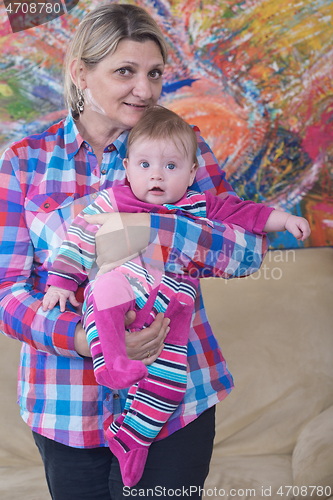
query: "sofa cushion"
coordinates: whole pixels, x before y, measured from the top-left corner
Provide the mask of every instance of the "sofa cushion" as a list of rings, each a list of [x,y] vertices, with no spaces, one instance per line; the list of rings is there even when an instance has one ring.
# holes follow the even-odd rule
[[[297,441],[292,458],[292,466],[293,470],[294,484],[303,489],[303,494],[299,493],[295,498],[300,499],[312,499],[316,496],[314,493],[323,500],[333,494],[333,405],[310,421],[303,429]],[[315,487],[315,489],[309,487]]]
[[[0,498],[4,500],[51,500],[46,483],[44,469],[43,465],[18,465],[15,467],[0,467]]]
[[[203,498],[212,498],[242,500],[246,500],[251,498],[277,500],[292,498],[292,491],[284,487],[292,484],[291,455],[272,455],[225,457],[219,457],[213,454],[209,475],[204,485],[205,495]]]

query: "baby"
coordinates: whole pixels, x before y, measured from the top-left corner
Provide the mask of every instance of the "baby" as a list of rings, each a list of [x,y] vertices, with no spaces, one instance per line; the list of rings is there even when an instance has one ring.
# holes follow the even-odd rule
[[[199,280],[187,274],[176,274],[147,265],[138,256],[89,282],[85,290],[85,300],[83,308],[83,320],[92,356],[95,375],[98,383],[115,390],[130,387],[123,414],[105,430],[110,448],[119,460],[123,481],[126,486],[135,486],[143,473],[149,446],[184,396],[187,380],[187,342]],[[198,168],[196,135],[192,127],[173,112],[160,106],[154,106],[147,109],[128,136],[127,157],[123,162],[129,186],[118,186],[102,191],[94,202],[77,216],[70,228],[50,271],[48,280],[49,288],[43,300],[43,309],[52,308],[58,301],[62,311],[68,299],[74,307],[78,305],[75,295],[78,285],[85,281],[95,260],[95,236],[99,227],[88,223],[83,215],[107,212],[137,212],[180,213],[184,216],[235,224],[255,234],[287,230],[298,239],[304,240],[311,234],[308,222],[303,218],[232,196],[222,199],[209,193],[199,193],[188,190],[193,182]],[[155,362],[147,367],[140,361],[128,359],[126,355],[124,317],[129,310],[135,310],[136,316],[130,328],[137,331],[150,325],[160,311],[170,319],[170,330],[165,340],[165,347]],[[97,263],[104,268],[106,263]]]

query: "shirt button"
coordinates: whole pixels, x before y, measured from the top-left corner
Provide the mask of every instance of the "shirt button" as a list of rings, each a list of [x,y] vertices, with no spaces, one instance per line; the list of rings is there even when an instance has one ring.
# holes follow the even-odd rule
[[[119,399],[119,394],[114,394],[113,397],[115,399]]]
[[[108,170],[104,169],[100,172],[104,175],[105,175],[107,171]]]
[[[92,194],[92,198],[95,199],[96,199],[98,195],[99,194],[95,192],[95,193]]]
[[[115,147],[114,145],[110,145],[110,147],[109,145],[107,149],[109,152],[114,151]]]
[[[50,207],[50,203],[46,202],[45,204],[44,202],[44,208],[46,208],[46,209]]]
[[[85,141],[84,145],[85,149],[87,149],[88,151],[89,147],[89,146]]]

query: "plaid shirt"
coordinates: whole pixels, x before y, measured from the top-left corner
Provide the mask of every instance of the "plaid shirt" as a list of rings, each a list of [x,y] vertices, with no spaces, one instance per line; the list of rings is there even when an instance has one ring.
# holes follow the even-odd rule
[[[126,153],[127,132],[122,133],[118,139],[104,150],[103,161],[100,167],[91,147],[80,137],[72,117],[65,119],[43,133],[23,139],[6,150],[0,162],[0,228],[1,250],[0,275],[0,327],[3,333],[22,342],[18,387],[18,396],[22,417],[34,431],[69,446],[86,448],[107,446],[103,430],[103,421],[109,421],[120,412],[127,391],[112,391],[96,384],[91,359],[83,359],[76,352],[74,346],[74,330],[81,317],[69,308],[62,314],[58,307],[45,312],[40,308],[48,272],[75,214],[95,198],[100,190],[125,183],[125,173],[122,161]],[[199,223],[177,214],[164,215],[152,214],[150,244],[144,256],[148,263],[159,265],[163,259],[168,266],[180,265],[200,276],[216,276],[230,277],[250,274],[259,268],[266,250],[266,239],[246,232],[236,227],[215,223],[212,228],[203,221]],[[205,410],[224,398],[233,388],[232,378],[208,323],[200,292],[196,300],[188,347],[188,383],[185,398],[163,429],[159,437],[164,437],[184,426]],[[204,143],[197,130],[199,145],[198,157],[200,166],[193,189],[199,191],[210,191],[224,196],[232,191],[208,146]]]

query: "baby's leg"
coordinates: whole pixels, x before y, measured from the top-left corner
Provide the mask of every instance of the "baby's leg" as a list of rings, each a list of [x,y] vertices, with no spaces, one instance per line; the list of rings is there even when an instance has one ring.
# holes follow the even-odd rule
[[[148,366],[148,376],[130,389],[123,414],[110,426],[106,433],[111,451],[118,457],[124,485],[132,487],[140,480],[145,466],[149,447],[167,420],[177,408],[185,395],[187,380],[187,347],[167,344],[159,357],[152,365]]]
[[[92,354],[94,370],[97,382],[112,389],[122,389],[130,386],[147,375],[148,371],[145,365],[140,361],[128,359],[125,344],[125,328],[124,321],[126,312],[135,308],[135,297],[132,288],[123,273],[114,270],[97,278],[94,283],[90,284],[87,292],[84,313],[84,325],[87,335],[89,346]]]
[[[180,303],[174,296],[170,301],[165,313],[170,319],[170,331],[166,339],[165,346],[159,357],[148,369],[148,376],[130,389],[123,414],[110,426],[106,433],[111,451],[116,455],[119,460],[123,481],[126,486],[134,486],[142,476],[150,445],[168,419],[177,408],[185,395],[187,380],[187,342],[189,329],[193,311],[193,304]],[[157,293],[157,302],[162,295]]]

